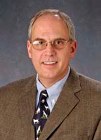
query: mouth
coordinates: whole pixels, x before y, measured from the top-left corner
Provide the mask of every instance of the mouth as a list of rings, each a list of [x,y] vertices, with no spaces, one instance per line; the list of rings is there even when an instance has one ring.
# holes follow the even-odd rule
[[[57,61],[45,61],[41,63],[44,63],[42,64],[49,65],[53,65],[57,63]]]

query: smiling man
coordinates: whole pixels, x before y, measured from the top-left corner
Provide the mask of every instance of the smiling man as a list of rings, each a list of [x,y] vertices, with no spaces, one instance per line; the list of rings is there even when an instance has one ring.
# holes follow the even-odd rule
[[[70,65],[71,60],[74,58],[77,49],[77,45],[75,35],[75,31],[73,23],[68,15],[58,10],[54,9],[46,9],[41,11],[40,11],[32,18],[29,26],[27,46],[28,54],[37,73],[35,79],[33,76],[7,85],[7,86],[0,88],[0,139],[3,140],[89,140],[101,140],[101,83],[77,73]]]
[[[27,45],[29,57],[31,58],[34,66],[39,76],[39,78],[42,83],[45,87],[49,87],[64,77],[67,73],[70,60],[73,58],[76,50],[76,43],[75,38],[70,38],[69,33],[68,27],[67,26],[63,19],[60,18],[58,14],[50,14],[46,13],[48,14],[43,15],[37,19],[32,27],[31,34],[29,37],[29,39]],[[43,28],[44,27],[46,28]]]

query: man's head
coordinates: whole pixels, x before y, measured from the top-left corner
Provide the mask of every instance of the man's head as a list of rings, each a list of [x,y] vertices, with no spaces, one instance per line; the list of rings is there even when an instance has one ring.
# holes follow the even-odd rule
[[[27,46],[29,58],[31,58],[33,64],[38,74],[39,78],[39,79],[45,87],[49,87],[50,86],[59,80],[63,78],[66,74],[67,73],[69,64],[71,59],[74,57],[76,50],[75,32],[73,24],[69,16],[68,16],[64,13],[57,10],[53,10],[49,9],[47,10],[43,10],[37,13],[31,20],[28,32],[28,37]]]

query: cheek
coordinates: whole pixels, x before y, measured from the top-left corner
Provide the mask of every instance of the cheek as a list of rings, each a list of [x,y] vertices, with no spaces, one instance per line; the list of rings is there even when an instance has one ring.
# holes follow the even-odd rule
[[[63,53],[62,52],[59,56],[60,58],[63,62],[64,63],[68,62],[70,60],[71,56],[71,54],[69,50],[64,50]]]
[[[35,68],[39,66],[40,64],[40,59],[41,61],[40,54],[34,52],[33,54],[32,52],[32,55],[31,59],[33,64]]]

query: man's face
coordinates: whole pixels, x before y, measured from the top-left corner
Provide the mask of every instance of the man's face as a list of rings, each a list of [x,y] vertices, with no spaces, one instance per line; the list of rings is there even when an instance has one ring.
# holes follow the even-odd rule
[[[69,41],[65,47],[61,49],[57,49],[49,43],[48,44],[45,49],[41,50],[36,50],[38,49],[33,48],[33,44],[28,41],[27,44],[27,46],[29,58],[31,58],[33,64],[39,76],[39,79],[44,86],[47,87],[51,86],[52,85],[59,80],[63,78],[66,74],[67,73],[70,60],[73,58],[76,50],[76,41],[70,42]],[[31,40],[33,41],[39,39],[40,39],[44,40],[48,42],[53,40],[56,39],[61,38],[66,40],[70,40],[69,39],[68,29],[65,23],[57,16],[46,14],[48,15],[43,15],[36,20],[33,26],[32,31],[32,35]]]

